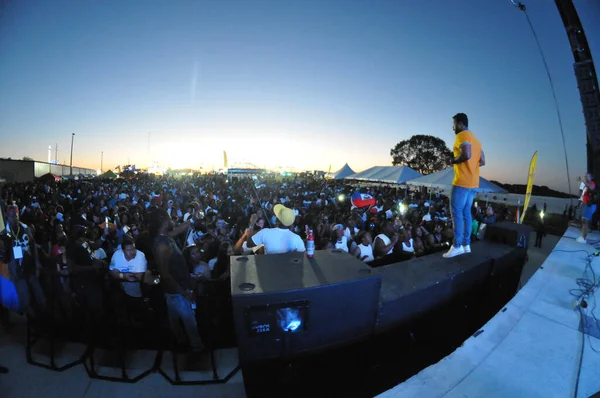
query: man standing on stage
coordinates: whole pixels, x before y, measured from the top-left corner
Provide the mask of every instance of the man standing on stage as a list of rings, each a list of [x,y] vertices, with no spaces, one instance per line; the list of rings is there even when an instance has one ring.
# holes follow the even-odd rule
[[[590,173],[586,173],[584,177],[578,179],[582,184],[584,186],[581,198],[582,204],[581,212],[582,226],[582,236],[575,240],[580,243],[586,243],[587,241],[588,228],[596,209],[596,202],[594,199],[596,187],[594,182],[593,177]]]
[[[481,144],[468,128],[468,116],[463,113],[458,113],[453,118],[453,128],[456,135],[453,151],[453,157],[449,163],[454,166],[454,177],[450,200],[453,223],[454,241],[452,246],[442,257],[449,258],[471,252],[470,243],[472,216],[471,209],[475,195],[475,188],[479,188],[479,168],[485,164],[485,159]]]

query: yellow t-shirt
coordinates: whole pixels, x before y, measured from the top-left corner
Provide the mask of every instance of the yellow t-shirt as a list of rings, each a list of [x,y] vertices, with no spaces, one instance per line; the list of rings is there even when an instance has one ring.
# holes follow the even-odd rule
[[[453,185],[466,188],[479,188],[480,167],[479,165],[482,148],[480,143],[474,135],[473,133],[467,130],[464,130],[456,135],[453,151],[454,157],[460,156],[461,150],[461,146],[466,145],[471,145],[471,158],[464,162],[454,165],[454,174]]]

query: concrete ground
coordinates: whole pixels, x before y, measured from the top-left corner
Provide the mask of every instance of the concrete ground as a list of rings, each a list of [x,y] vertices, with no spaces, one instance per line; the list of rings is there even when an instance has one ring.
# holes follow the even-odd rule
[[[524,286],[544,262],[551,252],[562,238],[561,236],[548,235],[543,239],[542,248],[532,247],[528,247],[528,255],[529,259],[523,269],[521,279],[521,286]]]
[[[228,383],[220,385],[196,386],[172,386],[159,373],[154,373],[134,384],[121,383],[90,379],[81,364],[63,372],[55,372],[27,364],[24,351],[24,347],[11,341],[10,336],[3,335],[0,339],[0,364],[9,368],[9,373],[0,375],[0,398],[28,398],[32,397],[57,398],[107,398],[164,397],[179,397],[236,398],[245,396],[241,372],[237,373]],[[190,377],[196,377],[200,374],[205,377],[208,372],[184,373]],[[233,359],[237,362],[237,354],[228,354]],[[107,374],[111,369],[101,369]],[[166,361],[170,362],[170,357],[166,357]]]
[[[598,250],[594,246],[577,243],[575,239],[579,236],[579,230],[570,227],[538,270],[534,267],[543,257],[543,252],[550,249],[550,238],[542,249],[531,248],[530,259],[523,278],[530,278],[513,299],[502,310],[452,354],[381,395],[380,398],[416,397],[425,398],[512,397],[588,397],[600,391],[600,339],[590,335],[600,336],[594,312],[599,294],[596,290],[587,300],[590,304],[581,310],[584,316],[580,316],[580,307],[575,307],[576,297],[583,281],[599,284],[596,275],[600,275],[600,258],[592,256],[591,267],[585,275],[587,257]],[[585,328],[595,329],[584,335],[580,330],[582,322]],[[600,241],[600,234],[596,232],[589,237],[594,241]]]

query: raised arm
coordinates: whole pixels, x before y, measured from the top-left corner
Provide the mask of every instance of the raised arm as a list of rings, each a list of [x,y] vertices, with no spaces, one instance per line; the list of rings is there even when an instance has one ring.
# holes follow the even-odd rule
[[[183,233],[184,233],[190,228],[191,222],[190,220],[187,221],[174,227],[173,228],[172,230],[167,233],[167,235],[171,237],[175,237]]]
[[[480,167],[485,166],[485,155],[483,150],[481,150],[480,157],[479,165]]]

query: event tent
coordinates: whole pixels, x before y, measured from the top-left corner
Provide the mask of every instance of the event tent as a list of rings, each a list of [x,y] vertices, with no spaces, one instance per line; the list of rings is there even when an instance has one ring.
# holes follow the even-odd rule
[[[40,180],[44,182],[57,182],[62,180],[64,178],[62,177],[51,173],[47,173],[39,177],[39,181]]]
[[[437,189],[447,190],[451,189],[454,176],[454,170],[452,167],[441,171],[427,175],[407,181],[406,184],[410,186],[434,188]],[[480,177],[479,188],[475,188],[476,192],[499,193],[507,193],[507,191],[497,185],[492,183],[484,178]]]
[[[332,173],[328,173],[326,176],[327,178],[336,179],[342,179],[350,175],[355,174],[355,173],[350,167],[347,163],[342,167],[342,168]]]
[[[113,179],[117,177],[117,176],[112,170],[108,170],[108,171],[104,173],[99,176],[98,177],[98,178],[103,179]]]
[[[395,184],[403,184],[410,180],[421,176],[421,174],[414,170],[406,166],[375,166],[361,172],[347,176],[345,179],[372,182]]]

